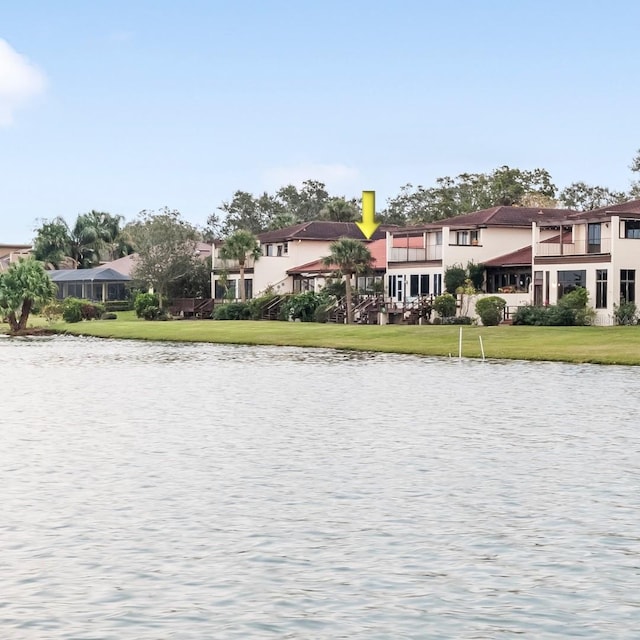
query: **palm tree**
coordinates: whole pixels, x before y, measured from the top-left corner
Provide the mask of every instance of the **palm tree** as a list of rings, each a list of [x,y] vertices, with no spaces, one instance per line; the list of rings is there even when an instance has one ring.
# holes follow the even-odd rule
[[[238,262],[240,273],[240,289],[242,303],[246,301],[245,280],[244,273],[247,257],[257,260],[261,256],[261,251],[258,239],[248,230],[240,229],[228,237],[220,250],[220,257],[224,260],[234,260]]]
[[[341,238],[330,245],[331,254],[323,259],[323,265],[328,266],[336,265],[345,278],[345,285],[347,316],[347,323],[351,324],[353,320],[351,281],[353,275],[364,271],[371,266],[373,259],[369,250],[363,243],[358,240],[347,238]]]
[[[321,219],[323,219],[340,222],[352,222],[356,220],[358,216],[358,208],[354,201],[347,201],[343,198],[333,198],[328,202],[327,202],[320,212]]]

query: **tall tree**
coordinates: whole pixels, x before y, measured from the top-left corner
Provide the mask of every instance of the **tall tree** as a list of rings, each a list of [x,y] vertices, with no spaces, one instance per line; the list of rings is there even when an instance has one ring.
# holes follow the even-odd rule
[[[447,176],[438,178],[434,187],[428,188],[421,186],[415,188],[410,184],[405,185],[398,196],[389,200],[386,209],[381,213],[381,217],[385,222],[398,224],[430,222],[500,205],[521,206],[528,197],[537,196],[554,199],[557,187],[552,183],[550,174],[545,169],[523,170],[502,166],[487,174],[479,173],[463,173],[454,178]]]
[[[229,236],[220,249],[220,257],[224,260],[234,260],[238,262],[240,274],[240,293],[242,302],[246,302],[245,277],[245,269],[247,258],[252,258],[256,260],[260,257],[261,251],[258,239],[249,231],[240,229]]]
[[[333,198],[328,201],[320,212],[320,218],[322,219],[340,222],[354,222],[358,217],[358,209],[356,203],[353,201],[348,201],[343,198]]]
[[[137,251],[136,263],[132,273],[133,277],[144,282],[158,294],[161,308],[167,295],[170,283],[182,278],[195,268],[197,257],[196,252],[197,230],[182,218],[180,212],[165,207],[158,212],[143,210],[138,216],[137,220],[129,226],[130,232]]]
[[[581,211],[587,211],[623,202],[627,199],[627,194],[621,192],[613,191],[606,187],[588,185],[587,183],[580,181],[571,184],[560,192],[559,201],[564,207]]]
[[[369,250],[363,243],[358,240],[347,238],[341,238],[330,245],[330,254],[323,259],[323,264],[329,267],[333,265],[337,267],[343,275],[345,279],[345,293],[347,313],[347,324],[353,323],[352,293],[351,282],[352,276],[356,274],[361,273],[371,266],[373,259]]]
[[[636,198],[640,198],[640,148],[636,153],[634,157],[630,166],[631,171],[638,176],[638,179],[633,180],[631,184],[630,197],[635,199]]]
[[[44,304],[54,299],[57,291],[56,285],[50,279],[42,263],[32,258],[27,258],[11,264],[7,270],[0,274],[0,315],[7,317],[11,331],[15,333],[26,329],[29,316],[35,305]]]
[[[36,236],[34,240],[34,254],[37,259],[58,268],[66,261],[72,261],[75,268],[90,268],[96,266],[102,258],[113,259],[132,253],[132,247],[120,228],[123,217],[93,210],[79,215],[71,228],[62,217],[57,217],[50,221],[45,219],[40,227],[36,229]]]

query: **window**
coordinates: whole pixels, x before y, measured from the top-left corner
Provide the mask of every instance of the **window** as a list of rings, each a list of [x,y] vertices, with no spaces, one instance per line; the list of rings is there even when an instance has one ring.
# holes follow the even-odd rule
[[[479,234],[478,230],[466,230],[462,231],[456,231],[456,245],[474,245],[478,244]]]
[[[573,271],[558,271],[558,301],[564,295],[572,291],[578,287],[586,287],[586,270],[575,270]]]
[[[442,231],[438,231],[434,233],[435,239],[435,245],[437,246],[442,245]]]
[[[266,246],[264,254],[267,256],[273,256],[274,254],[274,245],[270,244],[266,245]]]
[[[607,308],[607,287],[608,273],[606,269],[596,270],[596,309]]]
[[[625,228],[625,233],[624,237],[628,239],[640,239],[640,220],[624,220]]]
[[[287,256],[288,254],[288,244],[286,241],[283,245],[283,255]]]
[[[601,249],[601,223],[588,223],[588,240],[587,253],[600,253]]]
[[[251,279],[245,278],[244,282],[245,294],[245,298],[250,300],[253,296],[253,280]]]
[[[421,295],[427,295],[430,293],[429,286],[429,274],[424,274],[420,275],[420,289]]]
[[[434,274],[433,281],[433,294],[437,296],[441,295],[442,293],[442,274]]]
[[[629,302],[635,302],[635,270],[631,269],[622,269],[620,277],[620,303]]]

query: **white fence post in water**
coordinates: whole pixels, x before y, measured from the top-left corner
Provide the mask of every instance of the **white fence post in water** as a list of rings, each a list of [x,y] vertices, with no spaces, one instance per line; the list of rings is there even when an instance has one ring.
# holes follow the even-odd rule
[[[479,336],[480,348],[481,348],[482,360],[485,361],[485,354],[483,344],[482,336]]]
[[[462,327],[461,325],[459,332],[459,360],[463,359],[462,358]]]

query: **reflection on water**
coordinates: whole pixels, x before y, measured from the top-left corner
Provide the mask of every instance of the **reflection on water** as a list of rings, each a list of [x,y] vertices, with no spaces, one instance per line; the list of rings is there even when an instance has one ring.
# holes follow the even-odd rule
[[[640,570],[639,506],[638,373],[634,368],[540,363],[499,363],[279,348],[144,343],[59,338],[29,341],[0,340],[2,440],[0,471],[4,501],[0,532],[1,569],[0,638],[66,638],[485,638],[523,636],[534,638],[636,638],[640,622],[637,587]]]

